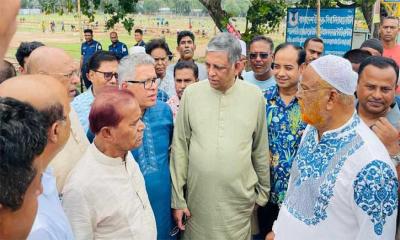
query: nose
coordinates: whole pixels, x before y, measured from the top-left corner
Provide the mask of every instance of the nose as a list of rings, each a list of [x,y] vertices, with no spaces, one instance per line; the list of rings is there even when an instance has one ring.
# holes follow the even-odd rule
[[[375,99],[380,99],[382,96],[381,91],[379,89],[375,89],[372,94],[372,97]]]
[[[146,127],[142,120],[140,118],[138,125],[139,123],[138,127],[138,131],[140,132],[144,131],[145,127]]]
[[[73,74],[71,80],[71,84],[73,85],[77,85],[80,81],[80,79],[79,74]]]

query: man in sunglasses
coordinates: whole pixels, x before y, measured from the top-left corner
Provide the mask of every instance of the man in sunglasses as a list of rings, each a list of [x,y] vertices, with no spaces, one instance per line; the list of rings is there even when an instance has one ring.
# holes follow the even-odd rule
[[[105,51],[98,51],[91,57],[87,65],[88,67],[88,79],[92,84],[87,91],[81,94],[74,99],[72,103],[72,106],[78,115],[79,120],[83,127],[85,132],[87,132],[89,128],[89,122],[88,118],[92,102],[93,102],[96,95],[101,88],[108,85],[117,86],[117,82],[118,74],[117,75],[118,61],[116,56],[114,53]]]
[[[264,92],[270,87],[275,85],[275,79],[272,73],[271,68],[272,63],[273,59],[273,51],[274,45],[272,39],[262,36],[256,36],[250,41],[249,48],[249,61],[252,71],[247,72],[243,75],[243,79],[246,81],[256,85]]]

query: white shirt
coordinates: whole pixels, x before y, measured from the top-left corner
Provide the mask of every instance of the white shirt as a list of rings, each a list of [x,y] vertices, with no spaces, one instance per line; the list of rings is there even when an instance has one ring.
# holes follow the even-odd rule
[[[76,240],[101,239],[141,239],[149,240],[156,239],[157,234],[155,220],[151,206],[149,202],[143,177],[137,164],[129,151],[124,162],[121,158],[112,158],[105,155],[98,150],[94,144],[91,144],[82,158],[71,172],[63,191],[63,206],[71,224]]]
[[[61,204],[56,186],[56,182],[55,178],[52,174],[51,168],[50,167],[43,173],[42,177],[43,193],[39,196],[38,201],[38,209],[35,220],[28,238],[30,240],[73,240],[74,238],[71,227],[62,207]]]
[[[352,118],[344,125],[337,129],[325,132],[319,142],[317,130],[309,124],[305,131],[292,167],[287,194],[273,228],[275,235],[275,240],[297,239],[340,240],[357,240],[380,239],[385,240],[394,239],[396,227],[397,205],[397,191],[398,187],[397,178],[393,164],[384,146],[375,135],[355,113]]]
[[[259,87],[263,93],[265,93],[267,89],[275,85],[276,83],[275,78],[273,75],[268,79],[262,80],[258,80],[256,79],[253,71],[248,71],[250,72],[245,72],[242,76],[244,80],[245,81],[255,85]]]
[[[49,165],[53,168],[53,174],[56,178],[56,181],[58,192],[62,192],[63,187],[66,179],[68,175],[75,165],[85,152],[88,146],[89,146],[89,142],[87,138],[83,128],[80,122],[77,114],[71,106],[69,117],[71,122],[70,135],[67,142],[63,148],[52,160]]]

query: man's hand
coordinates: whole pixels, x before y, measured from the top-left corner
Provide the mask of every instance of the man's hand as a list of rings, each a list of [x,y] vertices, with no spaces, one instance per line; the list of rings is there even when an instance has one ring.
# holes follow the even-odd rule
[[[384,145],[388,151],[391,156],[398,154],[400,152],[399,139],[399,132],[385,117],[381,117],[371,126],[371,130],[375,132],[375,133]]]
[[[179,229],[183,231],[185,230],[185,226],[182,221],[183,219],[184,214],[188,220],[191,216],[191,214],[188,208],[184,208],[186,209],[173,209],[172,211],[173,217]]]
[[[275,236],[273,232],[271,232],[273,231],[269,232],[266,236],[265,240],[274,240]]]

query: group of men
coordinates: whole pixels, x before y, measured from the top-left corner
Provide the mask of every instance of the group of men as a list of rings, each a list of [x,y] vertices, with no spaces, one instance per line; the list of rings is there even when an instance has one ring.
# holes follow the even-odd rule
[[[395,239],[398,201],[398,180],[395,167],[400,160],[399,133],[400,110],[395,100],[395,92],[400,69],[393,59],[380,56],[364,57],[356,73],[350,61],[338,56],[323,55],[323,41],[317,37],[306,40],[303,48],[285,42],[275,48],[272,40],[263,36],[253,38],[247,50],[230,33],[221,33],[212,38],[207,46],[204,65],[193,61],[195,35],[183,30],[177,37],[177,49],[181,57],[175,65],[168,65],[168,49],[163,39],[153,39],[146,43],[145,51],[121,57],[110,51],[95,51],[85,64],[85,74],[92,85],[87,91],[76,96],[76,87],[80,80],[81,69],[65,51],[37,44],[18,54],[22,75],[4,80],[0,85],[0,177],[0,239],[177,239],[278,239]],[[18,1],[7,0],[0,8],[1,22],[11,23],[0,27],[0,58],[4,55],[15,29],[15,19],[19,6]],[[247,54],[252,71],[243,74],[244,62],[243,56]],[[381,25],[381,31],[386,31],[386,21],[392,22],[393,18],[385,18]]]

